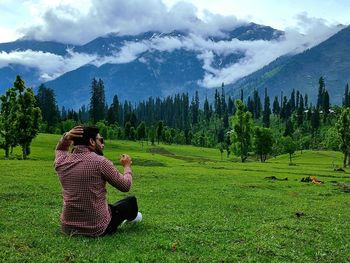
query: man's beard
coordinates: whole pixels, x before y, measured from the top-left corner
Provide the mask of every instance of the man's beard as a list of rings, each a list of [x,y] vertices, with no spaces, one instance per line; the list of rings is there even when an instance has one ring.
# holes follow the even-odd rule
[[[96,154],[101,156],[105,155],[103,153],[103,150],[100,148],[102,147],[96,146],[95,151]]]

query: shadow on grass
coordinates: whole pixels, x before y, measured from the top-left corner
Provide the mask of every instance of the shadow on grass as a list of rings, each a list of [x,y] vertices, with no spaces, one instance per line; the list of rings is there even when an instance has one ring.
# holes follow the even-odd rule
[[[149,152],[153,154],[157,154],[168,157],[185,161],[190,162],[209,162],[214,160],[212,160],[207,158],[197,157],[193,157],[177,155],[169,151],[164,148],[160,147],[152,147],[154,148],[149,148],[148,151]]]

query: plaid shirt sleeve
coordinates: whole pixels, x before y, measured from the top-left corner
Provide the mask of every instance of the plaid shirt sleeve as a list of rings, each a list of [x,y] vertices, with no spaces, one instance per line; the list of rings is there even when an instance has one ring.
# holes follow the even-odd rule
[[[119,190],[123,192],[127,192],[130,190],[132,183],[132,173],[131,168],[128,167],[124,169],[124,175],[118,172],[111,161],[105,158],[104,158],[102,162],[100,167],[102,176],[106,179],[106,181]]]
[[[55,156],[55,160],[54,165],[56,166],[61,162],[67,157],[69,153],[68,152],[70,144],[71,146],[71,141],[69,140],[65,140],[63,136],[58,143],[56,147]]]

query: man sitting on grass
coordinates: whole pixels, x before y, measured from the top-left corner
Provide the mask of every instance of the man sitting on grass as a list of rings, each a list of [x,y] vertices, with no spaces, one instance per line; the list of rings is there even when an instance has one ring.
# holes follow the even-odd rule
[[[142,216],[138,209],[136,197],[130,196],[111,205],[107,203],[106,196],[106,182],[123,192],[129,192],[132,182],[131,159],[128,155],[123,154],[120,161],[124,168],[124,175],[118,172],[111,161],[103,157],[104,139],[100,136],[98,128],[92,126],[88,127],[77,126],[63,135],[56,147],[56,155],[54,164],[62,186],[64,203],[61,218],[61,225],[63,233],[72,234],[78,234],[90,236],[101,236],[115,233],[119,225],[126,221],[136,222],[141,221]],[[69,148],[72,143],[74,144],[74,149],[72,153],[68,152]]]

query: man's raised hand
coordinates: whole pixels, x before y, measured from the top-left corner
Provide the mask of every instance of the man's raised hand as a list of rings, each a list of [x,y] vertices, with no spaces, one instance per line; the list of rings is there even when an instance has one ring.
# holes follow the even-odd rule
[[[83,133],[84,131],[82,126],[76,126],[66,133],[65,132],[64,139],[69,140],[75,140],[73,139],[78,138],[83,137]]]

